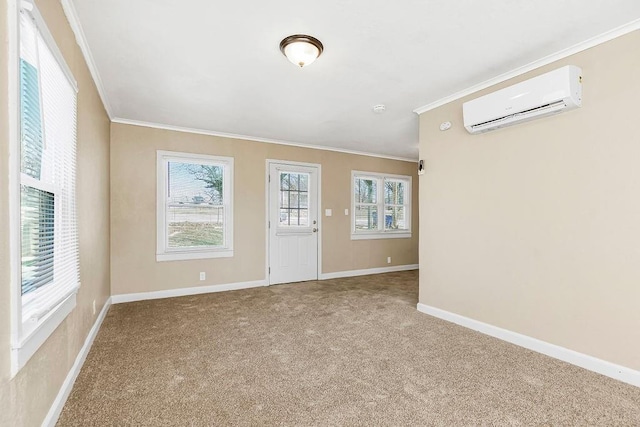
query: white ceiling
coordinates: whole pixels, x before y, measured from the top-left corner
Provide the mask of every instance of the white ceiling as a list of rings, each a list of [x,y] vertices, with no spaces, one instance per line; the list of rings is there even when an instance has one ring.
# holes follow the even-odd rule
[[[252,0],[218,1],[206,0],[72,0],[113,118],[155,123],[274,140],[331,147],[417,159],[418,147],[418,117],[412,110],[579,43],[640,18],[639,0],[407,0],[394,2],[387,0]],[[298,33],[313,35],[322,41],[326,50],[316,62],[301,70],[287,61],[278,50],[281,38]],[[387,106],[384,114],[374,114],[371,107],[381,103]]]

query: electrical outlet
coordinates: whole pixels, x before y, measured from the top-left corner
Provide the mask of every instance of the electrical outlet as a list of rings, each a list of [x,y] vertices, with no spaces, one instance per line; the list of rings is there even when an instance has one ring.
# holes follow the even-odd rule
[[[391,257],[387,257],[387,263],[390,264],[391,262]]]
[[[96,302],[94,299],[92,305],[92,310],[94,316],[96,313]]]
[[[344,213],[346,217],[347,216],[349,215],[349,209],[344,209]]]
[[[200,278],[199,276],[200,281],[204,281],[206,278],[206,273],[204,272],[200,272]]]

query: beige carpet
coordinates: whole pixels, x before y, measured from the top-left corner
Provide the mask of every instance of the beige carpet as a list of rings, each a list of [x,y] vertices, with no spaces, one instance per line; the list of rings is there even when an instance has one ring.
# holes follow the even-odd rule
[[[116,305],[109,312],[58,422],[62,426],[125,425],[579,425],[640,425],[640,389],[417,312],[417,271],[368,276]]]

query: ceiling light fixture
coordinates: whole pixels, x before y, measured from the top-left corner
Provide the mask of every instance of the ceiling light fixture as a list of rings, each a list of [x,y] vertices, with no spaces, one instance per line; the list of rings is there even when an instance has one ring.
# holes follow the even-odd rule
[[[301,67],[301,68],[314,62],[323,52],[323,44],[317,39],[311,36],[298,34],[299,35],[292,35],[285,38],[280,42],[280,50],[290,62]]]

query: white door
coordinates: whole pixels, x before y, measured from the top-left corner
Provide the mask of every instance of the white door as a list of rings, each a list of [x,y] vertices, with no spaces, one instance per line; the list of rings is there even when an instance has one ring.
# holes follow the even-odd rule
[[[315,166],[270,162],[269,167],[269,284],[286,283],[318,279],[318,223],[319,195],[318,188],[319,168]]]

